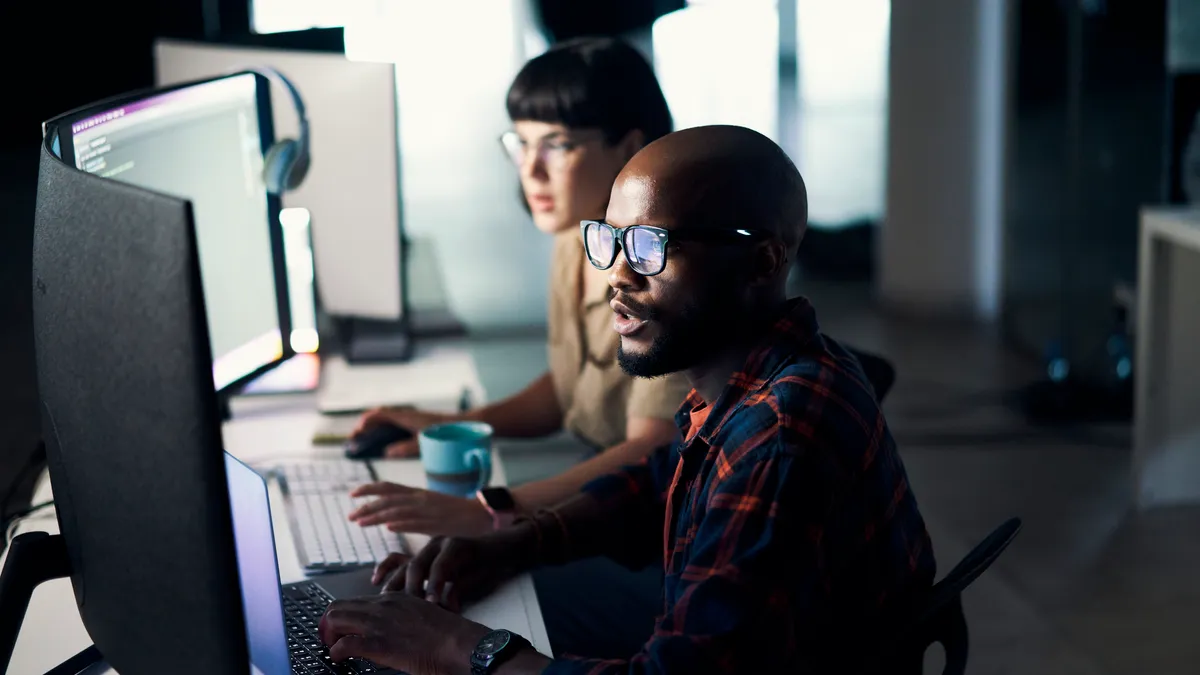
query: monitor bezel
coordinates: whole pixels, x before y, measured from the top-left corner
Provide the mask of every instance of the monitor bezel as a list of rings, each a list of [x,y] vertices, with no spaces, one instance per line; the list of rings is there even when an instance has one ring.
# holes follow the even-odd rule
[[[79,171],[75,161],[73,124],[103,112],[124,106],[139,100],[233,78],[251,76],[255,79],[260,145],[264,157],[275,142],[274,119],[270,93],[270,81],[262,74],[247,70],[166,87],[149,88],[109,98],[63,114],[46,123],[43,128],[54,126],[59,137],[59,158],[71,168]],[[280,329],[282,350],[279,358],[264,364],[220,388],[213,382],[215,392],[225,400],[237,394],[248,384],[296,355],[290,341],[292,329],[289,292],[283,230],[280,218],[283,200],[277,195],[267,192],[267,213],[276,295],[277,316]]]

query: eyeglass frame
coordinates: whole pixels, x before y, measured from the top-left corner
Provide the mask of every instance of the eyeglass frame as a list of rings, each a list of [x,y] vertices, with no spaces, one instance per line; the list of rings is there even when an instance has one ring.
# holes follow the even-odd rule
[[[565,136],[564,132],[558,131],[539,138],[536,142],[534,152],[547,168],[558,166],[549,160],[545,153],[547,149],[559,150],[565,152],[569,151],[585,143],[595,140],[600,140],[608,142],[608,136],[603,130],[595,129],[581,130],[589,135],[585,138],[580,139],[570,138],[564,138],[553,142],[564,144],[556,148],[547,148],[547,139],[557,135]],[[528,144],[522,139],[517,131],[511,129],[502,133],[497,139],[505,155],[515,166],[519,167],[524,163],[524,158],[518,160],[514,155],[505,141],[506,138],[515,138],[522,143],[522,151],[527,152]]]
[[[636,224],[619,228],[601,220],[582,220],[580,224],[581,237],[583,241],[585,255],[592,266],[599,270],[607,270],[612,268],[616,261],[618,251],[623,253],[626,249],[625,238],[631,231],[640,230],[650,232],[660,241],[663,252],[661,268],[652,273],[644,273],[637,270],[629,263],[634,272],[645,277],[655,276],[663,272],[667,264],[667,244],[673,239],[677,241],[718,242],[723,241],[730,244],[759,242],[770,238],[774,235],[768,231],[740,228],[735,230],[721,229],[701,229],[674,231],[655,226]],[[586,232],[589,225],[596,225],[608,228],[614,235],[614,244],[611,258],[605,266],[597,265],[588,245]]]

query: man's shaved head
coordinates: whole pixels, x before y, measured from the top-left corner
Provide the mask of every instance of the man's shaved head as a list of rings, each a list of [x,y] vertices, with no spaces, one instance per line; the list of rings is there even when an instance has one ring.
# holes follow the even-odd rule
[[[627,163],[615,182],[617,189],[644,193],[656,199],[649,212],[669,216],[680,225],[732,229],[757,229],[773,233],[784,242],[792,259],[807,227],[807,193],[803,179],[792,161],[778,145],[758,132],[743,127],[718,125],[691,128],[670,134],[646,146]]]
[[[653,376],[690,368],[751,334],[785,298],[786,278],[807,223],[807,193],[798,170],[778,145],[753,130],[733,126],[696,127],[670,134],[646,146],[624,166],[613,187],[605,220],[613,227],[652,226],[666,231],[665,265],[659,274],[644,277],[631,269],[622,255],[614,263],[610,274],[617,331],[621,334],[620,363],[630,375]]]

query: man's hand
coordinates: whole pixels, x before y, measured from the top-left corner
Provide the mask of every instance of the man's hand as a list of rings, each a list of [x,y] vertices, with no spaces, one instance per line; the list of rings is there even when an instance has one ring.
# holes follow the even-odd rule
[[[460,539],[434,538],[414,557],[394,552],[378,564],[371,579],[373,584],[382,586],[382,593],[402,592],[434,602],[454,611],[461,611],[462,605],[483,598],[505,581],[528,569],[532,564],[536,542],[528,540],[519,527],[508,531],[474,539]]]
[[[319,636],[328,647],[334,662],[353,657],[367,659],[375,664],[415,675],[451,675],[470,673],[470,656],[479,640],[489,632],[488,628],[447,611],[436,605],[403,593],[393,593],[359,599],[334,601],[327,609],[319,625]]]
[[[385,482],[378,482],[361,486],[350,493],[352,497],[374,496],[379,498],[358,508],[349,515],[350,520],[364,526],[384,524],[390,531],[433,535],[466,536],[480,535],[491,531],[493,527],[492,517],[479,501]]]
[[[430,426],[457,420],[456,416],[438,413],[423,412],[409,407],[374,408],[363,415],[352,434],[353,437],[378,426],[388,424],[398,426],[410,431],[415,435],[413,439],[392,444],[386,448],[385,453],[388,458],[401,458],[414,457],[419,454],[419,446],[416,437],[422,430]]]

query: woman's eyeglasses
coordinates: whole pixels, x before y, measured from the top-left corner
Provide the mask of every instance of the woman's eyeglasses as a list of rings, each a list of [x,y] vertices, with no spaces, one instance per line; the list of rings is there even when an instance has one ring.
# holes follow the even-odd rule
[[[653,276],[662,272],[665,267],[667,258],[667,245],[669,241],[693,241],[732,244],[755,242],[769,238],[771,234],[758,230],[736,229],[703,229],[672,231],[652,226],[639,225],[617,228],[601,221],[586,220],[581,222],[581,230],[586,254],[593,267],[603,270],[610,269],[615,262],[618,249],[623,250],[627,261],[633,271],[642,276]]]
[[[519,167],[523,165],[529,152],[536,152],[536,158],[549,170],[554,170],[563,166],[570,153],[583,143],[604,137],[600,132],[574,132],[569,136],[559,132],[542,138],[531,144],[522,139],[518,133],[510,130],[500,136],[500,142],[505,152],[513,163]]]

